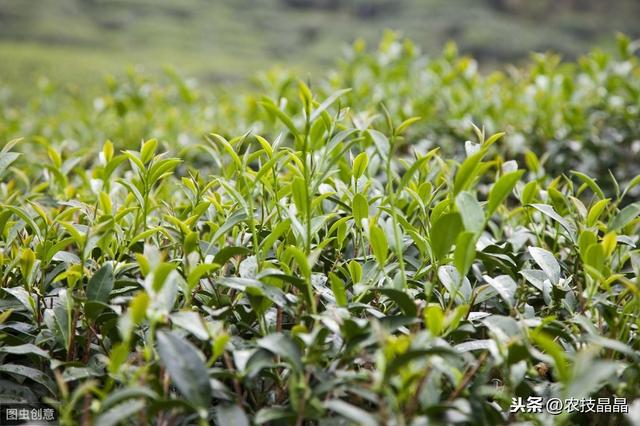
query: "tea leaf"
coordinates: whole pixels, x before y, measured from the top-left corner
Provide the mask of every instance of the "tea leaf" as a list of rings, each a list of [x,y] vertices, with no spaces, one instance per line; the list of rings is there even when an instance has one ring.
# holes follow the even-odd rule
[[[440,260],[448,254],[451,247],[462,230],[462,221],[460,215],[457,213],[447,213],[437,220],[432,227],[430,242],[433,255],[436,260]]]
[[[529,252],[530,254],[538,265],[547,275],[552,284],[557,284],[560,279],[561,268],[554,255],[546,250],[536,247],[529,247]]]
[[[389,249],[387,239],[383,231],[378,225],[372,224],[369,229],[369,237],[372,251],[378,262],[380,266],[384,265],[387,258]]]
[[[211,399],[211,388],[209,382],[209,376],[206,368],[197,349],[190,343],[183,338],[171,332],[160,330],[157,333],[158,345],[158,350],[162,363],[166,368],[173,382],[180,391],[185,397],[187,401],[200,411],[207,412]]]
[[[508,173],[502,176],[496,181],[491,190],[489,195],[487,213],[489,215],[493,214],[497,208],[507,197],[524,173],[524,170],[517,171]]]
[[[92,301],[109,302],[110,294],[113,288],[115,280],[112,265],[108,262],[94,274],[89,281],[87,287],[87,298]]]
[[[637,217],[640,213],[640,203],[634,203],[622,209],[612,220],[609,225],[609,229],[612,231],[616,231],[624,227]]]

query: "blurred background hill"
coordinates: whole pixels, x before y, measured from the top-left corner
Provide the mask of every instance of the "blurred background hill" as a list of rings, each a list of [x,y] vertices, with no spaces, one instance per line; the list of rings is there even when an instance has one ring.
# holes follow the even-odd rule
[[[128,66],[137,65],[153,75],[167,65],[204,83],[242,81],[257,71],[281,65],[311,74],[328,68],[341,54],[341,47],[358,37],[374,45],[385,28],[397,29],[414,40],[426,52],[439,51],[447,40],[456,40],[462,52],[473,54],[485,66],[518,61],[533,51],[552,50],[573,58],[595,45],[607,48],[613,45],[616,30],[639,37],[640,2],[636,0],[272,0],[58,0],[0,0],[0,86],[10,87],[19,97],[32,93],[38,79],[45,75],[51,82],[90,92],[102,82],[105,73],[122,73]]]

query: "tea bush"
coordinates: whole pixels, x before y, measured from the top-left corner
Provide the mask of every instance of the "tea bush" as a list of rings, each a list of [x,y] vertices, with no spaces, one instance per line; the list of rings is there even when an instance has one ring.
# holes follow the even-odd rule
[[[573,63],[551,53],[533,55],[528,63],[484,72],[473,58],[459,55],[454,44],[448,44],[441,56],[431,57],[421,54],[414,43],[387,31],[377,50],[370,52],[362,42],[356,42],[332,71],[314,80],[312,88],[322,99],[343,88],[353,89],[340,99],[342,108],[351,108],[365,124],[374,115],[383,113],[381,104],[399,121],[418,116],[422,119],[406,133],[404,144],[438,147],[448,155],[460,155],[474,124],[484,127],[488,133],[506,132],[502,152],[522,160],[529,149],[538,154],[545,169],[552,174],[560,174],[569,169],[577,169],[594,177],[608,190],[616,190],[609,174],[625,184],[640,171],[636,158],[640,155],[640,64],[637,54],[638,44],[621,35],[618,39],[618,52],[614,54],[596,49]],[[273,139],[280,133],[273,114],[261,107],[265,95],[289,115],[301,109],[296,82],[299,77],[289,72],[274,70],[257,74],[252,88],[228,88],[211,91],[198,86],[194,80],[182,79],[175,71],[167,71],[165,79],[155,80],[130,70],[124,78],[108,78],[101,96],[88,100],[82,93],[63,89],[43,80],[39,88],[41,93],[25,105],[12,100],[10,91],[0,91],[0,138],[6,141],[19,137],[43,137],[72,151],[109,139],[119,148],[135,148],[141,139],[156,138],[175,149],[201,141],[203,134],[214,132],[230,138],[249,130]],[[630,196],[638,200],[640,191],[636,190]]]
[[[511,75],[476,73],[472,60],[455,56],[449,48],[443,57],[423,63],[409,43],[386,38],[378,54],[359,52],[314,89],[284,73],[259,76],[262,95],[238,99],[228,94],[202,94],[181,79],[163,87],[134,74],[88,106],[79,100],[49,92],[23,109],[4,106],[2,136],[27,135],[5,144],[0,154],[0,397],[5,401],[44,401],[57,405],[63,424],[391,424],[549,422],[572,424],[636,421],[640,410],[638,248],[640,203],[633,201],[640,181],[631,154],[636,128],[637,80],[622,81],[618,68],[625,64],[627,75],[638,75],[637,59],[629,54],[618,62],[598,52],[578,64],[554,64],[551,56]],[[514,397],[627,398],[630,414],[509,412]],[[600,165],[588,161],[611,154],[621,161],[603,186],[588,173],[604,179]],[[573,137],[584,147],[576,151],[576,163],[559,153],[570,150]],[[586,149],[593,140],[603,141],[609,148]],[[623,138],[606,140],[614,128]],[[469,121],[487,122],[484,131]],[[509,134],[493,133],[502,125]]]

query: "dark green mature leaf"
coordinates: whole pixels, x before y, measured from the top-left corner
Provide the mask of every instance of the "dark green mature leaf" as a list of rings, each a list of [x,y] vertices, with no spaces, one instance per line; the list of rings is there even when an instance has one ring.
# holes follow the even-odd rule
[[[248,418],[242,407],[236,404],[221,404],[216,407],[216,420],[219,425],[226,425],[249,426],[250,423]]]
[[[587,398],[600,388],[606,384],[606,380],[612,376],[621,367],[619,363],[608,361],[590,360],[580,367],[583,369],[572,377],[567,389],[566,394],[576,399]]]
[[[215,256],[212,263],[220,265],[224,265],[228,260],[235,256],[247,255],[247,254],[251,253],[251,250],[245,247],[232,246],[228,246],[221,249]]]
[[[111,392],[109,396],[102,401],[101,408],[104,410],[108,409],[124,401],[131,399],[145,398],[146,399],[153,400],[159,397],[157,393],[147,387],[137,387],[133,386],[128,388]]]
[[[34,355],[48,359],[50,358],[49,353],[43,350],[37,346],[32,344],[21,344],[23,345],[11,346],[6,346],[0,347],[0,352],[9,354],[28,355]]]
[[[51,378],[40,370],[27,366],[9,363],[0,365],[0,373],[5,373],[11,375],[21,376],[29,379],[45,387],[52,395],[56,395],[56,386]]]
[[[493,278],[485,275],[484,278],[490,286],[494,288],[500,296],[510,307],[514,306],[515,302],[515,294],[517,290],[517,285],[511,277],[507,275],[503,275]]]
[[[438,277],[443,285],[452,297],[455,297],[455,299],[458,304],[470,302],[472,294],[472,289],[468,278],[458,273],[457,268],[450,265],[443,265],[438,270]]]
[[[265,296],[279,306],[284,307],[289,303],[284,293],[278,287],[266,285],[256,279],[230,277],[217,280],[216,284],[231,288],[245,292],[249,292],[254,295]],[[300,280],[296,280],[296,278],[284,275],[271,275],[281,279],[295,282],[304,286],[305,281]]]
[[[5,292],[11,295],[23,305],[28,311],[32,311],[32,306],[29,300],[32,300],[32,296],[22,287],[12,287],[8,288],[2,288]]]
[[[253,420],[257,424],[262,424],[279,420],[291,420],[295,418],[295,413],[292,412],[281,407],[264,407],[257,412]]]
[[[575,242],[576,234],[576,230],[574,225],[569,222],[563,217],[556,212],[552,206],[545,204],[532,204],[531,206],[535,208],[542,213],[547,216],[558,222],[565,230],[571,239]]]
[[[366,411],[353,405],[338,399],[324,401],[324,406],[328,409],[357,424],[365,426],[378,426],[379,423],[375,417]]]
[[[212,243],[217,241],[221,236],[230,231],[233,227],[246,220],[247,220],[248,216],[245,211],[237,211],[230,216],[224,223],[215,233],[211,238]]]
[[[23,386],[4,379],[0,379],[0,401],[2,401],[6,404],[15,403],[36,403],[38,400],[33,391],[27,386]]]
[[[378,153],[382,158],[386,158],[389,154],[390,148],[390,144],[388,138],[382,133],[376,130],[370,129],[366,133],[371,139]]]
[[[615,231],[627,225],[640,214],[640,203],[635,203],[626,207],[619,212],[612,220],[609,225],[609,230]]]
[[[157,333],[158,351],[162,362],[176,386],[185,397],[187,401],[202,413],[207,411],[212,397],[208,371],[198,350],[190,343],[183,338],[170,331],[159,330]]]
[[[131,418],[145,408],[145,401],[135,400],[132,401],[127,401],[115,406],[100,414],[95,420],[95,426],[114,426],[120,424],[124,421]]]
[[[390,299],[400,307],[405,315],[412,317],[417,316],[417,309],[415,303],[409,296],[406,292],[399,290],[391,288],[382,288],[378,291],[383,294]]]
[[[301,371],[303,367],[302,362],[302,355],[300,349],[292,339],[283,333],[275,333],[264,337],[257,342],[259,346],[277,355],[281,356],[289,362],[297,371]]]
[[[559,284],[561,269],[559,264],[554,255],[548,251],[538,247],[529,247],[529,252],[535,261],[542,270],[546,273],[550,280],[553,285]]]
[[[110,297],[110,292],[112,291],[115,281],[112,264],[107,263],[98,270],[90,279],[87,286],[87,299],[93,301],[108,302]]]

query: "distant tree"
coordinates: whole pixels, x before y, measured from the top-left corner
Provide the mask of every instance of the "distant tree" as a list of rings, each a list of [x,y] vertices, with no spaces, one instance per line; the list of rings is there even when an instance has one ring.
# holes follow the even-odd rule
[[[286,5],[293,8],[316,9],[325,9],[332,10],[337,9],[340,5],[340,0],[282,0]]]
[[[334,10],[340,10],[338,9],[348,10],[354,15],[359,18],[366,19],[372,18],[386,12],[391,12],[399,7],[403,1],[399,0],[346,0],[342,1],[338,0],[282,0],[285,5],[289,7],[301,9]]]
[[[612,0],[608,1],[598,0],[538,0],[534,1],[522,0],[485,0],[491,7],[502,12],[526,15],[542,15],[561,10],[580,11],[603,11],[615,5],[634,5],[634,0]]]

